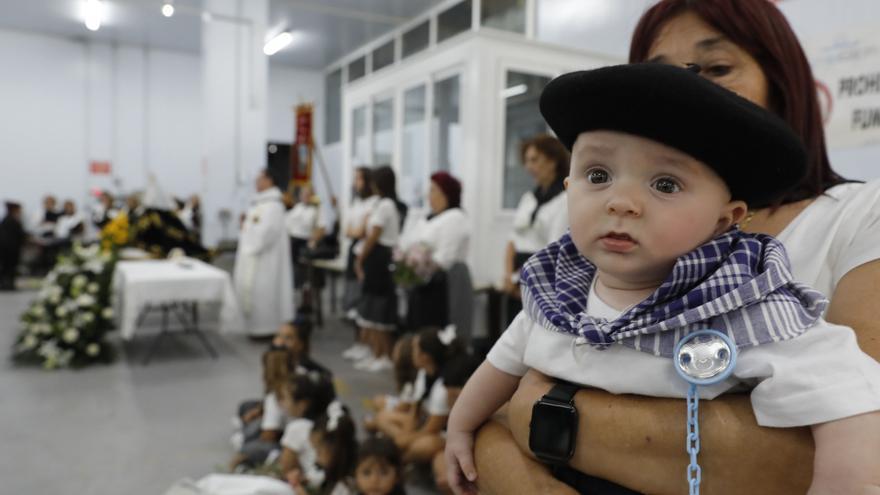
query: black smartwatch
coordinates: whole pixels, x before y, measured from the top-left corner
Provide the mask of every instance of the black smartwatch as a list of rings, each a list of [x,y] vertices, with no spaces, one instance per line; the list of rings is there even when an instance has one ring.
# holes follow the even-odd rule
[[[581,388],[576,385],[566,382],[557,382],[552,389],[534,404],[530,426],[529,447],[536,457],[543,462],[558,465],[566,465],[573,455],[576,443],[578,420],[578,413],[573,403],[574,394]]]

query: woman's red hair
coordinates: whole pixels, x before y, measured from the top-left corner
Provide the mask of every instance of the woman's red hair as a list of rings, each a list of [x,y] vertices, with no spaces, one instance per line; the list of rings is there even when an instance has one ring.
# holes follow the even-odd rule
[[[786,121],[801,138],[808,151],[809,162],[807,174],[803,181],[776,201],[777,205],[819,196],[831,186],[847,181],[832,170],[827,153],[822,119],[813,75],[805,54],[792,29],[782,13],[769,0],[662,0],[643,14],[633,34],[629,57],[629,62],[643,62],[647,60],[652,46],[663,27],[669,20],[687,11],[693,12],[708,24],[751,55],[761,67],[768,81],[769,109]]]

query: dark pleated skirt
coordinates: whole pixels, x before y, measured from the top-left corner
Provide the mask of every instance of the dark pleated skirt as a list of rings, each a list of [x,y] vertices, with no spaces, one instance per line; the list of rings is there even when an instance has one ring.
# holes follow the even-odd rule
[[[390,268],[392,263],[392,248],[376,244],[364,261],[364,278],[361,285],[361,296],[357,305],[358,323],[361,327],[392,331],[396,329],[398,321],[397,312],[397,300],[396,289]]]

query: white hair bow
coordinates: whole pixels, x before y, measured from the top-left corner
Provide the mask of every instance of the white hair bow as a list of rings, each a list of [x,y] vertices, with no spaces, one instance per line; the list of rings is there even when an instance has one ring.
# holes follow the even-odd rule
[[[345,415],[345,413],[341,402],[334,400],[328,405],[327,410],[328,419],[327,424],[327,431],[330,432],[335,431],[338,426],[339,419]]]
[[[445,346],[449,346],[453,341],[456,337],[456,328],[454,324],[449,324],[442,330],[438,334],[438,338]]]

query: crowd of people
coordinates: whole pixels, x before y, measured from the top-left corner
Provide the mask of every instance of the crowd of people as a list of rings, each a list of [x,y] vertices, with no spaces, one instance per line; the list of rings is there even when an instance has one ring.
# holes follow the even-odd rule
[[[335,494],[364,493],[380,495],[405,493],[405,476],[410,466],[435,476],[437,489],[450,494],[450,487],[445,483],[444,436],[446,417],[465,383],[479,364],[479,359],[469,353],[452,328],[425,327],[418,332],[405,334],[396,341],[392,354],[396,386],[368,401],[369,416],[357,419],[337,395],[333,372],[311,358],[312,323],[305,317],[280,324],[263,356],[263,398],[244,400],[238,407],[234,420],[236,427],[232,440],[237,452],[230,463],[231,476],[212,475],[207,482],[215,486],[257,487],[266,482],[253,474],[273,476],[289,485],[278,492]]]
[[[123,211],[129,216],[130,221],[142,214],[145,209],[153,206],[143,204],[141,194],[134,193],[125,197],[115,197],[107,191],[102,191],[97,197],[97,202],[89,208],[89,215],[82,213],[73,199],[65,199],[59,209],[57,198],[52,194],[44,196],[40,209],[27,217],[20,202],[6,201],[6,213],[0,228],[0,290],[15,290],[15,276],[21,272],[35,277],[45,274],[53,265],[58,255],[71,247],[74,242],[91,242],[99,237],[101,229]],[[186,231],[198,240],[201,223],[201,216],[198,195],[193,195],[187,200],[173,199],[171,204],[162,206],[178,221]]]

